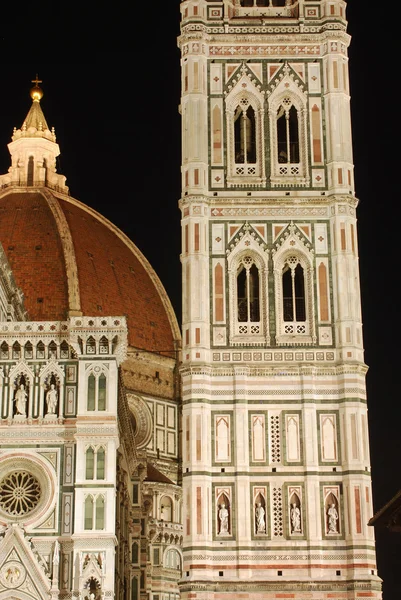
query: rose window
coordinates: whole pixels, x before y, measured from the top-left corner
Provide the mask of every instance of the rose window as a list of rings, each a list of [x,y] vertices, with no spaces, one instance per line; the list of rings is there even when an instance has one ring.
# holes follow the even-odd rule
[[[10,472],[0,483],[0,506],[8,515],[21,516],[27,514],[34,510],[38,504],[41,497],[41,488],[37,479],[30,473],[26,471]]]

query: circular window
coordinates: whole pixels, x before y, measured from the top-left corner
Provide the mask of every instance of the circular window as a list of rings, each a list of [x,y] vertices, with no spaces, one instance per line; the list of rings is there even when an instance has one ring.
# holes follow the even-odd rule
[[[36,527],[47,520],[54,509],[56,498],[57,481],[54,469],[39,453],[27,452],[12,453],[0,456],[0,526],[12,522],[23,522],[25,527]]]
[[[8,515],[19,516],[26,515],[36,508],[39,502],[41,495],[41,488],[39,482],[33,475],[26,471],[14,472],[3,478],[0,482],[0,506]]]

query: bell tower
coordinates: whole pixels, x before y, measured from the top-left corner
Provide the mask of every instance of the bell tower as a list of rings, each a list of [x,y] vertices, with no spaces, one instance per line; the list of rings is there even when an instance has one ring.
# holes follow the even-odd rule
[[[364,355],[359,282],[356,210],[358,203],[354,188],[348,64],[347,4],[342,0],[182,0],[179,45],[181,52],[182,86],[180,110],[182,118],[182,229],[183,349],[182,353],[184,557],[181,598],[203,600],[288,598],[321,600],[331,598],[354,600],[365,595],[378,600],[382,597],[376,563],[374,533],[367,523],[373,513],[371,484]]]

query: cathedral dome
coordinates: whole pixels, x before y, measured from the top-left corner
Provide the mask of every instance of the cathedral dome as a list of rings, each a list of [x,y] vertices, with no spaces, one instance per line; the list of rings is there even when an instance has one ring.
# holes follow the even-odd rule
[[[12,163],[8,173],[0,176],[0,239],[17,284],[23,292],[25,305],[29,320],[36,321],[66,320],[71,316],[125,316],[128,324],[128,343],[132,347],[154,352],[172,353],[181,335],[171,303],[157,275],[141,252],[125,234],[99,213],[70,196],[63,176],[56,173],[56,160],[59,150],[54,131],[49,129],[40,106],[41,94],[34,94],[32,106],[21,128],[15,131],[9,147]]]
[[[175,316],[166,293],[156,274],[138,248],[116,227],[94,210],[66,195],[58,194],[48,189],[30,189],[13,188],[0,192],[0,239],[14,275],[17,284],[22,290],[29,319],[33,321],[65,320],[70,316],[126,316],[128,327],[128,341],[131,346],[157,352],[173,351],[178,332]]]

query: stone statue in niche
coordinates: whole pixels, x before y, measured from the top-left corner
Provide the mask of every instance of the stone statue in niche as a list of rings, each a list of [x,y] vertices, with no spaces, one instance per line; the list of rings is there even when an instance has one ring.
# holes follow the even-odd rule
[[[263,507],[261,502],[258,502],[255,509],[256,529],[256,533],[264,533],[266,532],[265,511],[264,507]]]
[[[54,384],[52,383],[46,395],[47,413],[48,414],[55,414],[55,412],[58,400],[58,396],[57,391]]]
[[[327,519],[328,533],[338,533],[338,520],[339,518],[338,513],[336,507],[334,503],[332,503],[329,507],[327,511]]]
[[[225,503],[222,503],[219,510],[218,514],[220,526],[219,527],[219,534],[228,534],[229,532],[229,513],[227,508],[226,507]]]
[[[295,502],[291,505],[290,513],[291,527],[291,533],[301,533],[301,514],[300,509]]]
[[[26,416],[26,406],[28,398],[28,394],[23,383],[21,383],[15,394],[14,400],[15,402],[16,414],[19,415]]]

